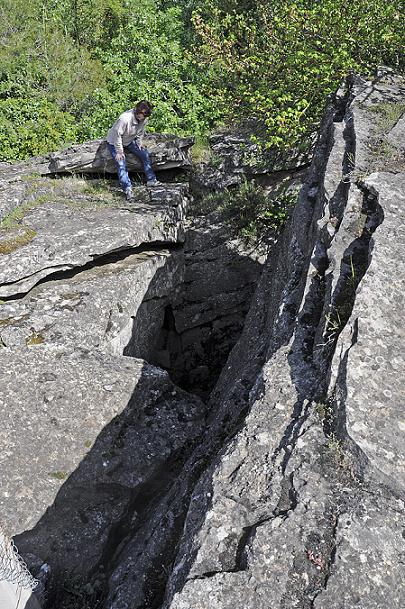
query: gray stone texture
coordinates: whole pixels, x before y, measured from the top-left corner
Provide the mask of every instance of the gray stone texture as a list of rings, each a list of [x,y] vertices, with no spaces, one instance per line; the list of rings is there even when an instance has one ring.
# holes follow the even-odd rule
[[[403,257],[404,162],[398,149],[385,158],[372,144],[388,134],[368,105],[404,103],[403,82],[392,74],[382,74],[375,84],[357,80],[349,85],[348,98],[341,97],[325,116],[314,157],[290,226],[266,265],[241,338],[233,350],[211,398],[212,416],[204,447],[210,463],[194,489],[178,553],[166,590],[165,609],[226,609],[237,606],[252,609],[266,608],[370,609],[405,606],[404,563],[405,542],[401,526],[404,515],[403,370],[403,271],[399,262]],[[229,440],[214,449],[216,434],[224,433],[228,428]],[[387,163],[391,171],[375,173],[375,168]]]
[[[0,247],[12,243],[22,226],[34,230],[34,238],[0,255],[3,295],[9,299],[0,303],[0,405],[1,485],[0,508],[6,532],[16,537],[20,550],[34,572],[45,560],[51,565],[57,597],[78,577],[84,586],[91,574],[104,567],[105,558],[138,523],[172,479],[198,437],[204,421],[205,404],[173,385],[166,372],[143,361],[122,355],[129,346],[133,355],[141,354],[146,344],[150,353],[160,333],[167,303],[173,299],[183,279],[184,263],[180,248],[184,237],[184,221],[188,192],[186,185],[167,184],[148,191],[145,187],[135,188],[136,201],[129,203],[115,187],[73,178],[53,180],[28,173],[25,179],[8,178],[8,195],[19,194],[14,210],[22,213],[1,231]]]
[[[61,173],[70,173],[93,174],[111,173],[116,174],[116,167],[113,161],[105,140],[100,139],[88,141],[41,157],[34,157],[24,162],[8,163],[0,163],[0,188],[11,180],[20,181],[21,177],[33,174],[45,175]],[[191,167],[191,159],[190,152],[195,140],[193,136],[185,137],[178,137],[170,134],[150,133],[145,136],[143,145],[147,147],[150,153],[153,166],[156,171],[186,168]],[[127,164],[129,171],[143,172],[142,163],[131,153],[127,153]]]
[[[232,318],[245,299],[242,288],[251,278],[251,261],[235,270],[233,263],[245,254],[209,217],[189,227],[184,249],[183,186],[164,187],[155,205],[139,198],[133,211],[112,203],[105,210],[108,227],[92,265],[86,263],[95,253],[88,224],[101,210],[78,209],[85,235],[76,247],[82,253],[71,273],[34,286],[44,265],[33,268],[29,260],[20,280],[36,276],[26,295],[1,305],[1,374],[2,504],[9,533],[15,533],[23,555],[32,562],[48,560],[55,566],[54,590],[69,586],[74,575],[100,589],[103,609],[373,609],[405,607],[403,522],[405,509],[403,419],[403,221],[405,166],[401,144],[397,144],[405,95],[403,79],[383,70],[373,83],[352,76],[327,109],[293,217],[267,258],[240,336],[206,405],[174,385],[165,372],[145,361],[163,354],[160,327],[170,326],[169,307],[183,341],[179,354],[200,340],[205,323],[214,333],[219,307]],[[53,216],[61,202],[44,202],[27,212],[24,222]],[[170,228],[153,225],[165,212],[172,221]],[[3,273],[21,256],[16,249]],[[57,254],[67,262],[65,242]],[[36,237],[20,250],[34,246]],[[204,376],[206,370],[190,371]]]
[[[152,337],[157,336],[163,321],[164,309],[169,299],[173,298],[182,281],[183,275],[183,262],[180,254],[163,249],[159,251],[150,250],[106,263],[87,270],[79,271],[72,277],[49,282],[34,288],[23,298],[6,302],[0,308],[0,334],[3,345],[7,347],[18,347],[33,346],[36,342],[57,345],[72,353],[78,348],[90,350],[98,349],[120,356],[130,341],[134,350],[138,353],[144,340],[150,344]],[[133,321],[138,316],[139,308],[150,302],[154,302],[155,318],[140,316],[142,325],[138,324],[136,336],[132,336]]]
[[[255,287],[257,281],[261,273],[265,255],[250,245],[244,244],[242,240],[233,236],[227,226],[219,220],[216,212],[188,219],[184,249],[184,279],[173,305],[173,313],[175,325],[175,333],[168,337],[168,342],[172,342],[173,353],[169,368],[173,368],[173,378],[199,395],[207,397],[216,381],[231,349],[240,335]]]
[[[117,192],[115,201],[111,204],[78,207],[75,203],[74,194],[72,203],[57,199],[52,191],[41,198],[37,198],[31,203],[27,201],[23,219],[15,229],[0,231],[0,245],[18,235],[18,227],[33,231],[34,236],[29,242],[0,257],[0,298],[7,297],[27,292],[44,278],[58,271],[64,271],[83,266],[102,256],[123,250],[137,247],[150,242],[175,243],[184,239],[183,219],[184,219],[187,190],[186,185],[167,185],[150,190],[145,187],[138,187],[134,202],[128,202]]]
[[[50,156],[49,173],[69,172],[88,173],[116,173],[116,168],[106,144],[105,140],[93,140],[80,145],[73,146]],[[153,167],[156,171],[179,168],[191,167],[190,149],[194,142],[194,137],[178,137],[173,135],[159,134],[148,134],[144,139],[143,145],[147,147],[151,157]],[[130,171],[143,171],[142,165],[138,158],[131,153],[126,153],[127,166]]]
[[[266,151],[260,150],[259,146],[252,140],[253,130],[258,127],[254,122],[243,130],[237,129],[215,133],[209,138],[210,144],[210,158],[208,162],[196,164],[190,176],[190,188],[198,195],[224,190],[241,184],[247,179],[253,178],[260,183],[267,182],[281,184],[284,178],[298,176],[310,163],[312,156],[315,137],[310,138],[304,151],[290,150],[286,153],[273,149]]]
[[[17,410],[5,417],[2,424],[2,445],[7,440],[8,449],[2,457],[2,512],[6,517],[7,528],[14,534],[35,527],[17,540],[20,551],[32,553],[63,571],[81,575],[95,569],[121,527],[125,531],[128,518],[135,519],[149,493],[156,492],[170,474],[165,471],[165,465],[187,441],[195,438],[203,421],[202,404],[175,387],[170,381],[166,372],[149,366],[141,360],[96,353],[92,354],[78,349],[71,355],[54,346],[40,345],[28,352],[12,349],[2,350],[2,357],[7,359],[9,368],[2,385],[4,389],[2,400]],[[10,497],[14,498],[14,510],[10,509]],[[24,442],[20,441],[24,429]],[[16,459],[19,465],[15,472]]]
[[[337,402],[337,406],[345,415],[346,431],[350,439],[363,454],[369,467],[375,470],[375,475],[384,474],[389,484],[399,492],[405,491],[405,459],[403,441],[403,433],[405,429],[405,416],[403,411],[405,383],[403,314],[405,306],[401,265],[405,240],[405,173],[374,173],[364,179],[364,187],[370,196],[377,196],[385,217],[374,234],[370,265],[357,290],[355,304],[349,320],[340,335],[332,365],[332,377],[330,383],[330,390]]]

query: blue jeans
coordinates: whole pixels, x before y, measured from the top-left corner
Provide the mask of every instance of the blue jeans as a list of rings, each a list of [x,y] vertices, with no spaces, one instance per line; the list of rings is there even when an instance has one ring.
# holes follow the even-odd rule
[[[140,148],[133,140],[129,145],[124,147],[124,152],[128,151],[136,155],[142,162],[144,171],[146,175],[147,181],[155,180],[156,178],[155,174],[153,170],[149,153],[146,148]],[[120,185],[125,192],[127,189],[132,187],[132,185],[128,173],[125,158],[120,161],[116,160],[117,153],[114,145],[107,142],[109,149],[118,171],[118,177]]]

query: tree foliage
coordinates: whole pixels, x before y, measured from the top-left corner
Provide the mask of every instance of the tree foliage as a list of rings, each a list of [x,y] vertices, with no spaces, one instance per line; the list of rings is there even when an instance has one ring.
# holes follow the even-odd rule
[[[66,143],[102,136],[121,111],[130,108],[138,99],[149,98],[155,106],[151,128],[168,132],[207,134],[218,122],[233,123],[253,116],[261,127],[259,135],[269,146],[289,147],[303,141],[317,126],[327,94],[334,90],[348,70],[357,70],[368,73],[380,63],[402,69],[404,38],[404,3],[391,0],[274,0],[201,0],[145,0],[141,3],[133,0],[3,0],[0,7],[0,160],[11,160],[55,149]]]
[[[221,104],[222,115],[228,119],[254,116],[262,124],[264,137],[269,146],[293,146],[317,127],[326,96],[337,88],[342,78],[351,70],[369,74],[377,65],[386,64],[403,71],[404,29],[403,8],[396,3],[384,0],[324,0],[320,2],[312,0],[260,0],[253,5],[248,1],[244,6],[234,0],[207,0],[204,6],[193,13],[193,23],[199,39],[198,63],[207,67],[215,84],[215,97]]]

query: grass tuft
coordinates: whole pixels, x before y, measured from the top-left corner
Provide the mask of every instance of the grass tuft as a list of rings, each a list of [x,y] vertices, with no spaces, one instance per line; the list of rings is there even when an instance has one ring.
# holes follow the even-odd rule
[[[18,249],[28,244],[36,235],[36,231],[27,227],[22,228],[24,229],[20,229],[19,234],[12,236],[6,236],[0,229],[0,255],[5,255],[9,254]]]
[[[34,330],[33,330],[31,335],[26,339],[26,346],[34,346],[42,344],[45,340],[42,334],[39,333]]]

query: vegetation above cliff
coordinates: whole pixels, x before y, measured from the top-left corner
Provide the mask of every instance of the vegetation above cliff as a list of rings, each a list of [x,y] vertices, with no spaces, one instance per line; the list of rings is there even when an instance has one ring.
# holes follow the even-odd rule
[[[156,104],[150,130],[205,134],[217,125],[254,117],[259,127],[257,136],[271,146],[291,146],[303,141],[317,126],[326,95],[335,89],[343,76],[352,69],[368,73],[381,63],[403,70],[404,22],[404,3],[390,0],[326,0],[321,3],[310,0],[258,0],[206,0],[196,3],[188,0],[81,0],[3,0],[0,12],[0,160],[15,160],[56,149],[64,144],[103,136],[118,114],[144,97]]]

